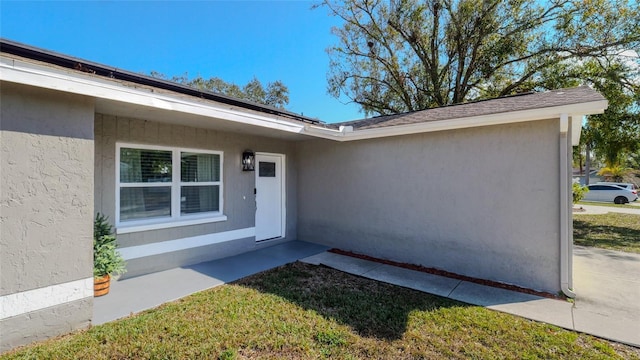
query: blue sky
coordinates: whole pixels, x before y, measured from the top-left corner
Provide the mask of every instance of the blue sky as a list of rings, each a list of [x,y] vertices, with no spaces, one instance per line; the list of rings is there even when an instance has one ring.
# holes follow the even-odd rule
[[[131,71],[147,74],[153,70],[172,76],[187,73],[192,77],[199,75],[205,78],[216,76],[228,81],[243,85],[255,76],[264,83],[281,80],[288,86],[290,94],[288,110],[328,122],[344,121],[363,117],[356,105],[340,101],[326,94],[326,77],[329,61],[325,49],[338,41],[331,33],[331,27],[339,24],[338,19],[329,16],[325,8],[311,9],[314,2],[306,1],[16,1],[0,0],[0,36],[11,40]]]

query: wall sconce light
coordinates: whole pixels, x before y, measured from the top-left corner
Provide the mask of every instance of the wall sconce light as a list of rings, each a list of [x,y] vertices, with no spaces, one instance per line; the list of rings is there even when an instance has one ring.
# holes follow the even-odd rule
[[[242,170],[245,171],[254,171],[255,169],[255,155],[253,151],[251,150],[245,150],[242,155]]]

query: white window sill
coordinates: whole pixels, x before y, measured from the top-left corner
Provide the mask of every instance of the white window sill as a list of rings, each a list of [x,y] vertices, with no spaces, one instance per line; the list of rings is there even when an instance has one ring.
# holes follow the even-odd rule
[[[120,224],[116,229],[116,234],[123,234],[154,230],[171,228],[185,226],[195,225],[225,221],[227,220],[227,215],[218,215],[213,217],[206,217],[193,219],[172,221],[166,221],[154,223],[136,225]]]

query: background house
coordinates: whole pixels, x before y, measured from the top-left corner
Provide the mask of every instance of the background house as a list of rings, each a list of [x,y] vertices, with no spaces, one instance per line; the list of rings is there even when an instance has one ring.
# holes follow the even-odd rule
[[[585,175],[583,170],[581,175],[581,170],[574,169],[573,172],[573,178],[575,182],[576,180],[579,184],[584,185],[586,184],[586,173]],[[604,181],[604,177],[597,175],[598,171],[597,169],[595,170],[591,170],[589,174],[589,184],[595,184],[593,183]]]
[[[128,277],[219,258],[295,239],[314,242],[396,261],[411,263],[546,291],[571,293],[571,145],[578,142],[582,115],[603,112],[607,102],[601,95],[586,87],[517,96],[339,124],[325,124],[296,114],[188,88],[2,39],[0,69],[0,191],[0,328],[2,349],[89,325],[92,314],[92,229],[94,214],[102,211],[115,223],[122,254],[128,260]],[[256,172],[242,172],[241,159],[245,149],[256,151]]]

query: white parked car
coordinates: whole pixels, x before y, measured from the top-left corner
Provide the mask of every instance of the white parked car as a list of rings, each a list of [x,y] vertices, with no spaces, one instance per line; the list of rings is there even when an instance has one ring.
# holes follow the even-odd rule
[[[595,184],[614,185],[619,186],[623,188],[625,188],[629,190],[638,190],[638,189],[634,184],[630,183],[626,183],[610,182],[598,182]]]
[[[583,200],[588,201],[611,202],[618,204],[623,204],[635,201],[638,199],[638,195],[637,190],[628,189],[621,186],[610,183],[597,183],[588,186],[589,190],[584,196]]]

